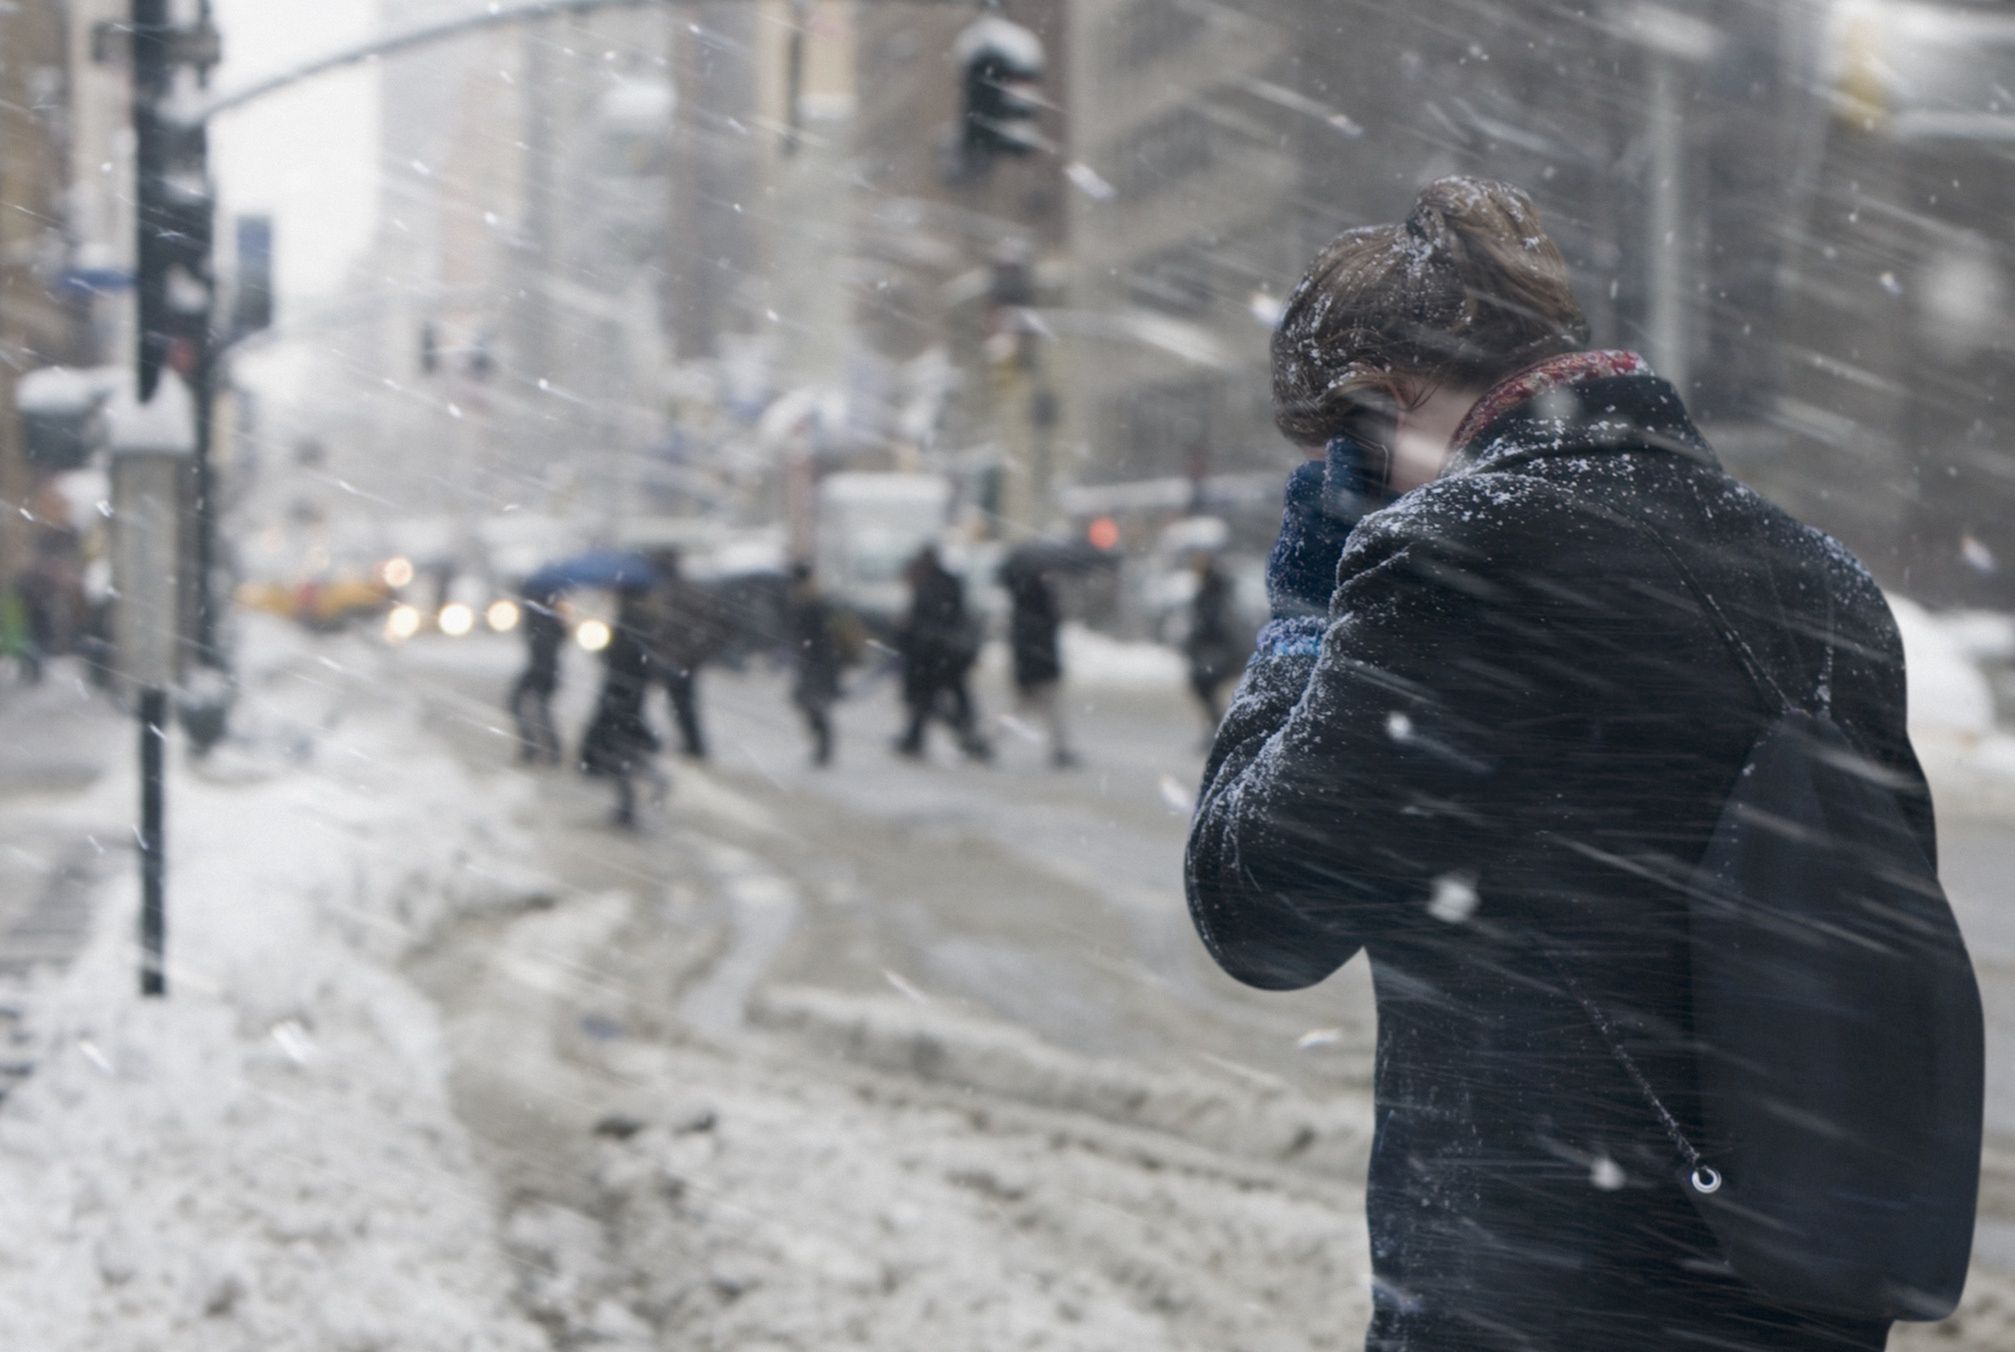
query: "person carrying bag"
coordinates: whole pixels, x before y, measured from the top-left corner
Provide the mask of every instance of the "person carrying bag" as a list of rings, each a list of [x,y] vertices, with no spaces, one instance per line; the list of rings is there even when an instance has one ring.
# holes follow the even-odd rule
[[[1325,249],[1286,305],[1273,348],[1276,421],[1311,457],[1293,473],[1268,579],[1273,612],[1212,747],[1185,857],[1190,915],[1209,953],[1233,978],[1270,991],[1311,987],[1363,950],[1379,1002],[1374,1143],[1366,1177],[1374,1308],[1366,1346],[1384,1352],[1592,1349],[1832,1352],[1883,1348],[1892,1320],[1948,1313],[1964,1281],[1979,1163],[1982,1059],[1978,989],[1937,879],[1933,805],[1907,734],[1904,653],[1883,595],[1853,555],[1728,476],[1670,385],[1633,352],[1593,350],[1563,262],[1526,194],[1501,183],[1452,178],[1428,186],[1403,224],[1351,230]]]

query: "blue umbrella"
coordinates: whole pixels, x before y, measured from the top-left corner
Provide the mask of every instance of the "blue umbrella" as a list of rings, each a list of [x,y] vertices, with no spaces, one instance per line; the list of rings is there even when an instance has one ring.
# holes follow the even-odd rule
[[[543,565],[526,578],[521,592],[527,597],[549,599],[580,589],[618,589],[648,587],[657,581],[657,571],[648,559],[635,552],[603,549],[590,551]]]

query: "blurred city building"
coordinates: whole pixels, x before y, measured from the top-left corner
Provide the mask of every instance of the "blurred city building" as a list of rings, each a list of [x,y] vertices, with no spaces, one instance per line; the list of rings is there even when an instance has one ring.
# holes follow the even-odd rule
[[[1781,380],[1772,411],[1783,437],[1776,458],[1743,465],[1758,486],[1842,535],[1892,585],[1932,603],[2015,606],[2015,340],[2007,320],[2015,283],[2015,10],[2005,3],[1847,3],[1810,14],[1795,74],[1811,79],[1804,132],[1776,185],[1759,190],[1756,215],[1791,245],[1780,255]]]
[[[121,137],[128,110],[125,83],[92,66],[92,21],[114,7],[100,0],[72,4],[31,3],[0,6],[0,204],[0,376],[0,533],[0,584],[10,595],[16,578],[41,552],[60,547],[68,556],[76,531],[71,502],[55,486],[58,477],[86,465],[91,451],[88,422],[103,393],[75,370],[109,359],[119,337],[118,310],[102,298],[119,295],[130,280],[130,211],[124,206]]]
[[[366,491],[413,513],[532,511],[598,523],[675,512],[785,519],[826,467],[923,468],[952,474],[982,528],[1005,538],[1126,509],[1162,520],[1195,509],[1229,517],[1252,544],[1270,530],[1287,449],[1270,424],[1267,336],[1280,304],[1313,253],[1343,228],[1400,215],[1420,182],[1444,173],[1486,173],[1530,187],[1576,271],[1598,342],[1638,347],[1682,387],[1736,471],[1866,555],[1888,581],[1934,600],[2015,605],[2005,577],[2015,540],[2007,325],[2015,115],[2006,86],[2015,22],[2007,4],[1853,0],[1562,5],[1552,0],[1463,0],[1427,9],[1366,0],[1007,0],[993,8],[832,0],[699,0],[542,19],[456,38],[381,62],[382,225],[348,297],[289,328],[318,347],[311,415],[317,494]],[[10,297],[23,267],[106,282],[8,307],[6,341],[96,361],[124,351],[117,289],[132,234],[122,183],[123,74],[87,63],[91,22],[118,4],[9,7],[7,61],[10,184],[40,172],[55,231],[25,212],[8,220]],[[972,154],[970,55],[983,27],[1041,67],[1024,146]],[[387,0],[387,26],[476,10],[464,0]],[[36,118],[56,81],[64,119]]]
[[[1529,186],[1576,270],[1598,341],[1638,347],[1683,388],[1734,468],[1791,507],[1839,533],[1891,579],[1937,599],[2011,602],[2004,571],[2015,512],[2005,328],[1984,320],[2006,306],[2015,114],[2005,84],[2015,19],[2005,5],[1824,3],[1559,6],[1546,0],[1495,0],[1419,9],[1360,0],[1314,7],[1280,0],[1075,0],[1070,9],[1071,169],[1072,356],[1092,483],[1138,486],[1177,479],[1236,498],[1246,470],[1276,475],[1286,454],[1269,422],[1266,341],[1273,311],[1320,245],[1348,226],[1396,218],[1420,183],[1444,173],[1485,173]]]

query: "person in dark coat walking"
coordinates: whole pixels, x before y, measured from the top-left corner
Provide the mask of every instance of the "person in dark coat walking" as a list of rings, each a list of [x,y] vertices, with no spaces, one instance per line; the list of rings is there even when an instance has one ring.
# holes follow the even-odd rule
[[[925,546],[913,559],[906,574],[911,586],[911,604],[899,634],[897,647],[903,663],[903,692],[908,714],[907,727],[895,746],[899,755],[922,758],[927,724],[934,718],[943,719],[951,728],[967,758],[985,761],[992,757],[992,747],[979,732],[977,712],[969,690],[969,676],[978,654],[977,635],[969,617],[963,583],[945,568],[934,547]]]
[[[1935,846],[1929,797],[1905,730],[1904,655],[1883,595],[1848,551],[1752,493],[1726,474],[1671,387],[1630,352],[1593,352],[1561,259],[1525,194],[1497,183],[1447,179],[1425,189],[1405,225],[1352,230],[1325,250],[1288,304],[1273,347],[1277,420],[1291,439],[1321,455],[1295,472],[1268,579],[1274,612],[1210,755],[1186,856],[1189,908],[1209,953],[1234,978],[1269,991],[1313,986],[1363,950],[1378,994],[1375,1130],[1367,1184],[1375,1308],[1366,1346],[1385,1352],[1509,1352],[1513,1349],[1879,1350],[1888,1327],[1781,1309],[1735,1276],[1683,1191],[1673,1144],[1572,993],[1575,986],[1607,1015],[1652,1083],[1690,1085],[1686,877],[1706,846],[1733,778],[1771,717],[1652,532],[1669,543],[1783,687],[1824,698],[1870,769],[1901,792],[1928,854]]]
[[[637,585],[618,591],[618,610],[609,645],[603,652],[604,678],[594,714],[582,742],[581,767],[590,776],[610,779],[617,793],[613,822],[624,829],[636,826],[635,778],[641,774],[659,788],[663,782],[653,760],[661,744],[646,715],[646,697],[655,676],[651,642],[659,619],[651,590]]]
[[[684,575],[681,553],[673,548],[654,552],[650,558],[658,578],[658,622],[652,652],[655,673],[665,686],[684,755],[693,760],[706,760],[707,748],[700,717],[698,676],[701,668],[717,654],[721,626],[712,595]]]
[[[1043,720],[1049,735],[1051,763],[1058,768],[1074,767],[1079,761],[1070,745],[1061,686],[1064,674],[1060,643],[1062,612],[1055,587],[1045,571],[1032,565],[1008,569],[1004,582],[1010,598],[1009,643],[1013,682],[1020,705]]]
[[[1205,739],[1214,735],[1223,718],[1222,688],[1237,675],[1245,656],[1237,628],[1231,582],[1212,555],[1204,554],[1196,562],[1196,590],[1191,603],[1183,648],[1188,665],[1190,688],[1200,704],[1206,724]]]
[[[841,677],[845,656],[841,640],[839,615],[818,588],[810,566],[802,562],[792,566],[786,620],[793,670],[792,701],[804,718],[813,743],[812,762],[821,767],[831,764],[836,747],[831,712],[841,695]]]
[[[527,651],[526,664],[511,689],[508,704],[519,738],[519,763],[558,765],[563,754],[551,707],[559,684],[561,656],[567,633],[566,621],[559,611],[560,597],[557,591],[527,589],[520,598],[521,623]]]

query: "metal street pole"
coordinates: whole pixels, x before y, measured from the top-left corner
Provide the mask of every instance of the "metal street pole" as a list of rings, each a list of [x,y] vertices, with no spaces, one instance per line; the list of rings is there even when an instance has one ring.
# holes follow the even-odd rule
[[[168,704],[166,690],[151,685],[141,692],[138,703],[141,777],[141,815],[138,836],[142,879],[140,992],[143,996],[160,997],[167,993],[165,952],[166,930],[165,886],[166,862],[164,771]]]
[[[141,790],[138,835],[142,889],[140,924],[140,992],[144,998],[165,996],[165,795],[163,790],[167,699],[156,672],[147,672],[138,697],[139,749]],[[168,0],[131,0],[133,118],[141,203],[158,202],[158,176],[168,157],[168,134],[160,111],[174,80],[169,48],[170,17]],[[141,402],[153,395],[167,356],[167,336],[153,320],[165,308],[167,277],[159,255],[160,224],[143,208],[138,214],[141,305],[136,391]],[[123,519],[117,527],[124,532],[135,528]],[[121,601],[123,607],[136,606],[137,597]],[[208,609],[199,595],[198,614]]]

